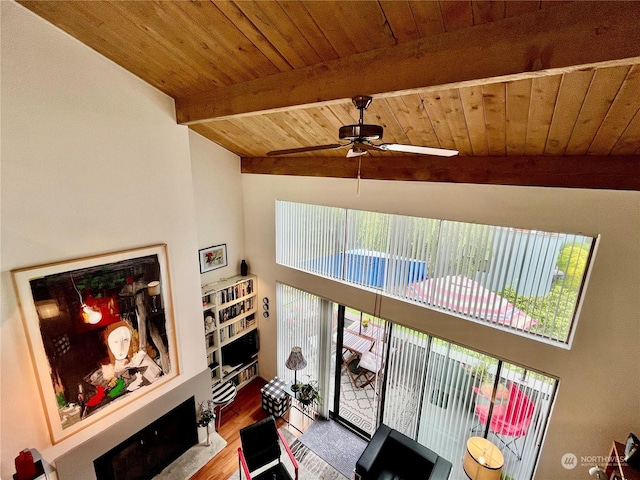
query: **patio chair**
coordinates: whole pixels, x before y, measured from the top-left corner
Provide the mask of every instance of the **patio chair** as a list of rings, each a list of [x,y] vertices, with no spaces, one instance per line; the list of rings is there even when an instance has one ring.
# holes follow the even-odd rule
[[[357,367],[357,373],[355,374],[349,370],[349,373],[355,386],[359,388],[363,388],[373,383],[381,372],[383,365],[383,356],[381,352],[375,351],[368,351],[363,353],[359,360]]]
[[[239,478],[243,479],[243,472],[246,479],[265,480],[298,480],[298,464],[283,434],[277,427],[273,416],[270,416],[253,424],[243,428],[239,432],[242,446],[238,448],[239,464]],[[281,443],[291,461],[295,474],[293,478],[281,460]]]
[[[353,383],[356,388],[363,388],[373,383],[382,369],[382,356],[371,352],[364,352],[361,357],[355,373],[349,370],[349,375]]]
[[[518,448],[516,441],[517,439],[526,435],[534,413],[535,405],[516,384],[510,382],[507,388],[508,394],[508,398],[505,403],[495,404],[491,413],[491,419],[489,423],[489,430],[494,433],[500,442],[508,449],[517,456],[518,460],[522,460],[522,453]],[[477,404],[475,408],[475,412],[481,425],[486,428],[491,404]],[[503,437],[513,437],[508,441]],[[478,394],[478,387],[473,388]]]
[[[384,349],[386,344],[382,342],[378,342],[370,349],[372,350],[363,353],[359,360],[357,367],[358,369],[356,373],[349,371],[351,377],[354,385],[359,388],[363,388],[368,385],[372,385],[377,378],[381,375],[385,364],[385,354]],[[390,350],[390,355],[394,354],[397,348],[393,347]]]

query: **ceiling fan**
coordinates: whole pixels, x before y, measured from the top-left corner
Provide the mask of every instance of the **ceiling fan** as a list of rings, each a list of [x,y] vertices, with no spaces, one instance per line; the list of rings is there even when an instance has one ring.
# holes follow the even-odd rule
[[[389,143],[376,144],[372,142],[383,138],[383,126],[364,123],[364,112],[372,102],[372,96],[355,96],[352,100],[353,104],[359,111],[359,123],[341,126],[339,130],[339,139],[349,143],[343,144],[330,144],[271,151],[266,156],[276,156],[334,149],[351,146],[346,157],[357,157],[365,154],[369,151],[391,151],[438,156],[450,157],[458,154],[457,150]]]

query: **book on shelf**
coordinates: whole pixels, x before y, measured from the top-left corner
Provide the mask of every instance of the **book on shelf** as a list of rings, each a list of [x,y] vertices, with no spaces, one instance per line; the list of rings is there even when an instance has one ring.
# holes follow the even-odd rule
[[[253,314],[237,322],[229,325],[225,327],[220,329],[220,340],[225,341],[240,334],[244,331],[250,328],[256,324],[255,316]]]
[[[253,283],[253,279],[249,279],[235,284],[228,287],[220,290],[216,292],[216,303],[221,304],[227,303],[251,294],[254,290]]]
[[[235,371],[241,367],[242,367],[242,364],[237,364],[239,365],[223,365],[222,367],[222,371],[223,375],[227,375],[234,372]]]
[[[257,375],[258,375],[258,364],[254,363],[247,368],[241,371],[237,376],[237,382],[240,383],[244,382],[252,378]]]
[[[224,308],[219,311],[219,320],[220,324],[225,323],[253,309],[253,299],[247,299],[249,300]]]

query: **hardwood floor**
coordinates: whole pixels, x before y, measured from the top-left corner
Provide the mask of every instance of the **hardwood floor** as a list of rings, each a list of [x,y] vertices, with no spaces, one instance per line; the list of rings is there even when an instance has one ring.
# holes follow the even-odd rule
[[[261,406],[261,394],[260,390],[266,382],[262,378],[257,378],[238,391],[238,395],[232,405],[223,410],[220,428],[218,432],[227,442],[226,447],[198,472],[192,476],[190,480],[225,480],[238,470],[238,455],[237,450],[240,446],[239,430],[245,426],[252,424],[268,416]],[[311,425],[312,421],[302,415],[293,408],[290,413],[290,420],[293,425],[303,431]],[[301,432],[292,427],[283,418],[277,418],[278,428],[287,429],[296,436],[300,436]]]

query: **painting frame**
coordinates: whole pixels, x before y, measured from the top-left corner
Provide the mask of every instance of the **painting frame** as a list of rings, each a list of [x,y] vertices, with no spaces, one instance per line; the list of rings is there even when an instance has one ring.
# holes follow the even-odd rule
[[[105,420],[114,413],[180,375],[167,245],[153,245],[12,270],[12,277],[43,408],[52,443],[56,444],[89,426]],[[127,337],[123,358],[115,354],[111,334],[115,329]],[[109,286],[111,294],[95,294],[96,287],[106,292]],[[100,361],[91,362],[101,354]],[[102,340],[101,348],[94,347]],[[114,394],[116,385],[121,389]],[[76,389],[67,388],[72,384]]]
[[[201,274],[224,267],[228,265],[227,248],[227,244],[223,243],[215,246],[205,248],[198,251],[199,257],[200,272]]]

